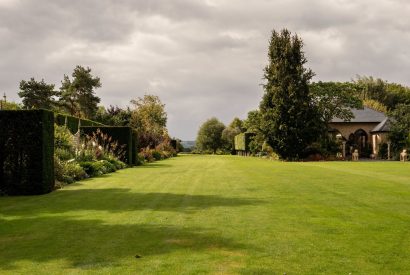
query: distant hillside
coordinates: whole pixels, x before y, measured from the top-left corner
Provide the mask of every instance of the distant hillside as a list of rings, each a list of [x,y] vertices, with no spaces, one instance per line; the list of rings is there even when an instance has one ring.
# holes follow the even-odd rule
[[[181,144],[184,148],[189,149],[193,149],[191,148],[195,147],[195,141],[181,141]]]

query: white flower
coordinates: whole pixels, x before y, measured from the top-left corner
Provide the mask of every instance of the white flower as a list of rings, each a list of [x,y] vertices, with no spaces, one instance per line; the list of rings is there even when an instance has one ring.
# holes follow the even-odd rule
[[[97,144],[93,141],[92,142],[92,146],[95,147],[96,147]]]
[[[98,146],[99,150],[102,150],[102,146]]]

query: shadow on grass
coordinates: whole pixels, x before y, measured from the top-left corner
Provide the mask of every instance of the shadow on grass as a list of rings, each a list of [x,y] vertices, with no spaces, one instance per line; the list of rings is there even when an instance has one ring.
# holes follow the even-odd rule
[[[3,198],[3,214],[18,216],[31,216],[43,213],[62,213],[70,211],[83,210],[95,210],[115,212],[145,210],[186,212],[200,210],[216,207],[235,207],[239,206],[260,204],[264,201],[248,198],[236,198],[224,197],[216,195],[193,195],[169,193],[135,193],[125,188],[112,188],[110,189],[66,189],[55,193],[51,195],[42,197],[41,203],[30,202],[31,205],[26,204],[18,205],[14,198],[10,197],[10,203],[5,202],[9,198]],[[11,209],[8,209],[7,205],[11,205]]]
[[[218,249],[232,251],[245,248],[242,245],[231,240],[220,237],[218,233],[198,228],[184,228],[172,226],[163,226],[132,224],[106,224],[99,220],[77,220],[70,217],[43,217],[7,220],[0,219],[1,226],[0,231],[0,270],[12,270],[16,268],[16,261],[28,261],[36,263],[42,263],[54,260],[66,260],[69,266],[59,266],[60,270],[64,268],[96,269],[108,266],[118,266],[120,260],[143,261],[151,261],[150,256],[165,254],[178,250],[196,251]],[[142,259],[136,259],[135,255],[140,255]]]

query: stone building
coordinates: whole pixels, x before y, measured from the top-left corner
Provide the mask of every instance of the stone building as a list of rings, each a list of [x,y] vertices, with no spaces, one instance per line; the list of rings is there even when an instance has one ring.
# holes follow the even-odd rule
[[[343,148],[343,155],[345,156],[351,154],[352,150],[358,149],[361,156],[368,157],[373,154],[374,156],[378,154],[381,144],[385,143],[389,145],[387,136],[390,128],[390,122],[388,117],[384,113],[376,111],[370,108],[365,107],[362,109],[353,109],[351,110],[354,116],[351,120],[347,122],[335,117],[329,124],[329,132],[337,138],[342,140]]]

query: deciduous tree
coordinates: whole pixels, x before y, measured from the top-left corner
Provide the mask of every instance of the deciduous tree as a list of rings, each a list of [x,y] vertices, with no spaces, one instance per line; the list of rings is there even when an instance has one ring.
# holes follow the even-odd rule
[[[130,126],[134,127],[137,131],[140,136],[139,139],[141,147],[149,147],[153,148],[163,141],[164,138],[169,136],[168,135],[166,127],[167,119],[167,114],[165,111],[165,104],[163,104],[158,96],[148,94],[133,100],[131,100],[131,103],[134,107],[131,114]]]
[[[200,129],[199,129],[196,141],[196,145],[199,150],[204,151],[211,151],[215,154],[218,149],[222,149],[224,142],[222,138],[222,133],[225,129],[225,125],[216,118],[209,119],[201,125]]]

